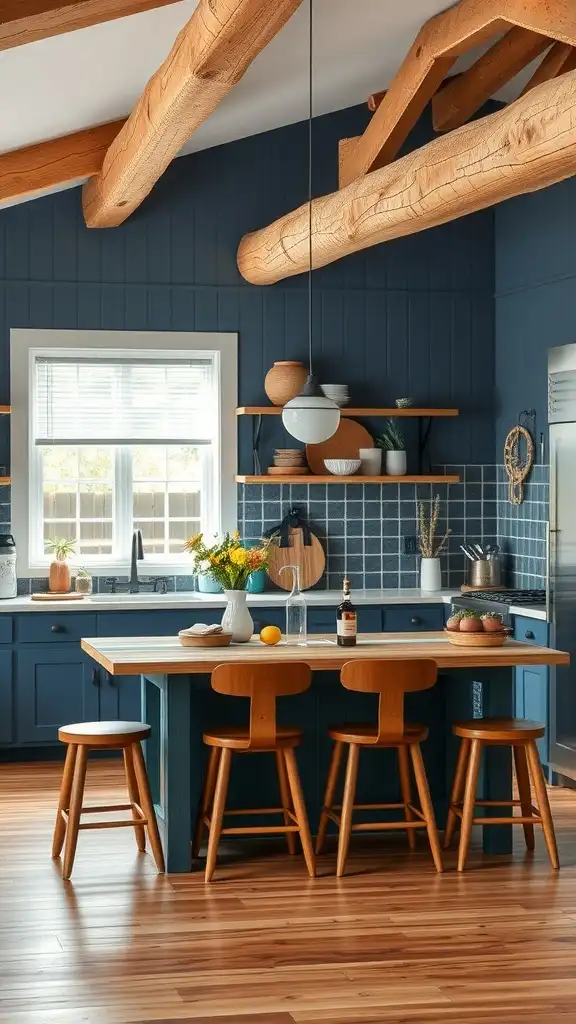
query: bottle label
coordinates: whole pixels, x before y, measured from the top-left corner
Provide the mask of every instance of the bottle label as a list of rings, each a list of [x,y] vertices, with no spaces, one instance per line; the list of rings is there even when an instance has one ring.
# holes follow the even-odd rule
[[[337,635],[347,637],[356,636],[357,632],[357,616],[356,612],[351,612],[343,611],[341,617],[337,621]]]

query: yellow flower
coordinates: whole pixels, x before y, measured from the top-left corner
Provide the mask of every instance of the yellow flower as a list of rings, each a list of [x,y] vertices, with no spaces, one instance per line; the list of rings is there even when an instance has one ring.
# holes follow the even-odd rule
[[[235,565],[241,567],[247,564],[248,558],[248,552],[240,547],[236,547],[238,548],[231,549],[229,553],[230,561]]]
[[[194,535],[188,539],[185,546],[189,550],[191,550],[198,546],[202,538],[202,533]]]
[[[232,537],[234,541],[238,541],[240,537],[240,533],[238,529],[234,530],[236,531],[233,531]]]

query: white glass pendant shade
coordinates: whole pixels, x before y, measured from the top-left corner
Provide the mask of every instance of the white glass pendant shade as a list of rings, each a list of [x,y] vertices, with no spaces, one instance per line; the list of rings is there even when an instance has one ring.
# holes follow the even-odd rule
[[[324,396],[313,378],[309,377],[301,393],[285,405],[282,412],[282,418],[283,424],[288,433],[303,443],[312,444],[322,442],[333,436],[337,429],[340,421],[340,407]]]

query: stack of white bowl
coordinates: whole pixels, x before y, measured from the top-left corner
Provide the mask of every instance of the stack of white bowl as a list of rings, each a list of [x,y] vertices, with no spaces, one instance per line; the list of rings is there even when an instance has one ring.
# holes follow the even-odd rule
[[[332,384],[322,384],[321,389],[326,397],[332,400],[336,404],[341,407],[347,405],[350,401],[348,385]]]

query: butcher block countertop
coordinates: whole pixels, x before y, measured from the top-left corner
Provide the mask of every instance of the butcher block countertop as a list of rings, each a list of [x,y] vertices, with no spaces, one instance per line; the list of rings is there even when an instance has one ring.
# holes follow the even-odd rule
[[[508,667],[525,664],[569,664],[569,654],[508,639],[502,647],[493,648],[452,646],[443,632],[417,633],[360,634],[356,647],[338,647],[333,636],[311,636],[306,646],[268,646],[255,639],[246,644],[237,644],[221,648],[197,648],[183,647],[176,637],[94,638],[82,639],[82,649],[112,675],[174,675],[210,673],[218,664],[255,661],[306,662],[315,671],[338,670],[348,661],[362,659],[396,659],[417,658],[434,660],[440,669],[488,667]]]

